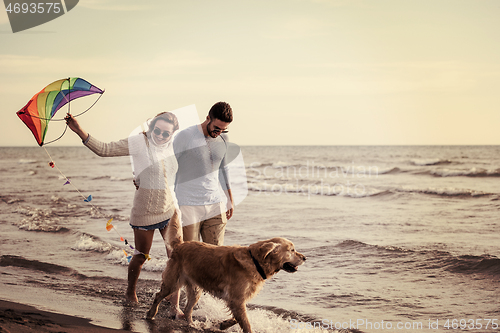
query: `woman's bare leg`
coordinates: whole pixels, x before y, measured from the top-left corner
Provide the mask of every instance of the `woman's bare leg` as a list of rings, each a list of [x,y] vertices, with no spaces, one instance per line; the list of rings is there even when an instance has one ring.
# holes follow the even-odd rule
[[[142,254],[133,255],[128,267],[128,285],[126,293],[126,300],[132,303],[138,303],[136,288],[139,276],[143,265],[146,260],[144,254],[149,254],[153,240],[154,230],[147,230],[149,231],[134,229],[134,237],[135,245],[136,249],[142,253]]]

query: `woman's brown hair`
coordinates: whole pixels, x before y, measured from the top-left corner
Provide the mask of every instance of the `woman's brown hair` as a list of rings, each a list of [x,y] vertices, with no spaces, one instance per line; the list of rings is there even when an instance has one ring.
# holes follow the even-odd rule
[[[156,115],[151,121],[147,132],[148,136],[154,130],[156,122],[161,119],[173,125],[174,127],[173,131],[175,132],[179,129],[179,125],[177,117],[172,113],[170,112],[163,112]]]

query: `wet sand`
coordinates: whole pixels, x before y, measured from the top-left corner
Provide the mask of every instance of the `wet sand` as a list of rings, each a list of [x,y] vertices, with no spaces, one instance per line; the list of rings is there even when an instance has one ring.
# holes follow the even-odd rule
[[[185,321],[173,320],[165,318],[159,318],[152,321],[148,321],[144,320],[146,329],[138,327],[134,330],[134,323],[130,322],[128,326],[125,322],[123,329],[117,329],[100,326],[92,324],[90,319],[88,319],[42,310],[32,306],[4,300],[0,300],[0,333],[48,332],[67,333],[78,333],[82,332],[91,333],[134,332],[167,333],[204,333],[223,332],[216,329],[201,329],[189,326]]]
[[[73,316],[71,316],[40,310],[34,307],[8,301],[0,300],[0,332],[4,333],[25,332],[66,332],[70,333],[77,332],[102,333],[107,332],[127,332],[129,331],[107,328],[91,324],[90,320]]]
[[[126,281],[115,280],[105,281],[101,279],[83,278],[79,276],[60,276],[57,281],[55,275],[48,275],[46,271],[30,270],[17,267],[0,265],[2,270],[0,274],[0,333],[37,332],[137,332],[145,333],[168,332],[221,332],[212,325],[205,325],[206,318],[194,317],[200,323],[195,327],[189,326],[186,321],[170,319],[170,308],[167,302],[162,302],[159,313],[154,321],[145,320],[145,315],[151,303],[151,297],[158,287],[158,281],[148,280],[139,280],[138,289],[139,304],[132,306],[124,302],[124,294]]]

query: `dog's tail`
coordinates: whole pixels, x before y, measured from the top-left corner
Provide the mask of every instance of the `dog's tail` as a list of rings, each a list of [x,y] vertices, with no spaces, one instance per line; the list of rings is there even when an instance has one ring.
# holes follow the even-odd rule
[[[169,221],[167,228],[167,235],[166,240],[167,246],[168,246],[173,249],[178,245],[182,243],[183,243],[183,233],[181,224],[181,220],[177,210],[176,211]]]

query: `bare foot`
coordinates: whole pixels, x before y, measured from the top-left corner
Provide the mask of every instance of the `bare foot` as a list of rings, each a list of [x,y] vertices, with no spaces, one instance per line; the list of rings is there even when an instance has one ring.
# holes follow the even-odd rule
[[[130,305],[135,305],[139,303],[138,300],[136,293],[129,293],[127,292],[125,296],[125,302]]]

